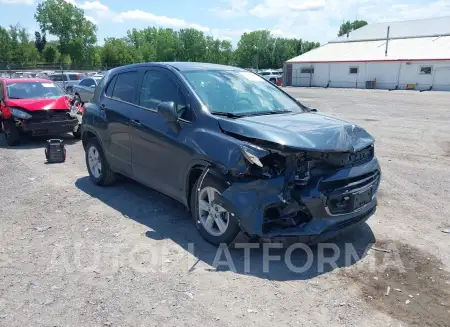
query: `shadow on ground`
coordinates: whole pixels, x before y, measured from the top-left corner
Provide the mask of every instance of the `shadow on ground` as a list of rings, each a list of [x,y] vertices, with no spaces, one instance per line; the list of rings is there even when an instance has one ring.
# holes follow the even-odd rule
[[[62,139],[65,144],[69,145],[74,144],[81,140],[77,139],[70,134],[57,135],[41,136],[32,137],[30,136],[22,136],[21,140],[19,144],[15,146],[9,146],[7,145],[4,133],[0,133],[0,148],[15,150],[23,150],[45,148],[47,139]]]
[[[265,269],[264,263],[265,253],[263,244],[251,243],[258,249],[251,249],[249,259],[245,261],[244,250],[234,248],[230,245],[229,251],[232,264],[228,265],[216,265],[215,260],[217,252],[217,248],[204,241],[197,231],[190,214],[182,204],[157,192],[125,178],[113,187],[99,187],[93,184],[88,177],[82,177],[76,181],[76,185],[80,190],[93,197],[98,199],[119,212],[127,219],[132,219],[141,224],[148,226],[151,230],[146,233],[147,237],[156,240],[170,239],[188,251],[188,244],[193,243],[196,257],[210,266],[217,267],[213,271],[231,270],[241,274],[246,274],[261,278],[280,281],[289,280],[303,280],[310,279],[338,268],[352,265],[363,257],[370,246],[375,242],[375,238],[369,226],[365,223],[325,244],[311,246],[309,253],[302,249],[291,251],[287,248],[281,249],[270,249],[270,255],[278,255],[282,259],[271,261]],[[241,243],[248,242],[246,236],[240,235],[237,242]],[[324,262],[323,258],[333,258],[334,265]],[[222,252],[219,262],[226,260],[226,253]],[[198,269],[195,265],[190,270]]]

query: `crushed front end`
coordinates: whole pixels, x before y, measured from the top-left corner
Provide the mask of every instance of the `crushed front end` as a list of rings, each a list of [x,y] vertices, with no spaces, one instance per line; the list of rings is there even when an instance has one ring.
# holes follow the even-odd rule
[[[327,239],[366,220],[375,212],[377,202],[376,195],[380,183],[381,173],[380,167],[375,157],[373,144],[353,152],[336,152],[302,151],[286,148],[280,150],[277,146],[267,145],[265,141],[262,145],[248,144],[241,147],[242,157],[236,169],[226,170],[226,178],[229,186],[218,201],[225,208],[238,219],[242,230],[248,235],[271,240],[279,238],[293,237],[301,242],[309,243]]]
[[[69,116],[69,110],[64,109],[48,110],[36,110],[28,112],[22,109],[19,111],[26,114],[26,117],[18,116],[14,116],[16,124],[21,130],[34,136],[45,135],[59,134],[71,132],[78,126],[78,118]]]

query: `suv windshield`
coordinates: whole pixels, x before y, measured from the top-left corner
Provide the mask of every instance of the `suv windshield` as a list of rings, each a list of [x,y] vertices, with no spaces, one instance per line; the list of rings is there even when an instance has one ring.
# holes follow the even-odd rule
[[[303,112],[302,107],[276,87],[258,75],[246,71],[218,70],[213,70],[209,71],[190,71],[183,73],[202,101],[209,109],[211,113],[227,113],[240,116],[272,113],[293,112]]]
[[[7,84],[7,94],[8,98],[13,99],[19,99],[42,98],[54,98],[59,97],[65,95],[65,92],[57,85],[51,82],[18,82],[16,83]]]

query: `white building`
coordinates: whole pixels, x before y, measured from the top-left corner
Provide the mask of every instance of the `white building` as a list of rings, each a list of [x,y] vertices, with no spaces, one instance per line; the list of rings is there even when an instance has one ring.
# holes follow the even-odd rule
[[[450,17],[437,18],[367,25],[311,51],[287,61],[284,67],[284,85],[301,86],[359,88],[396,89],[403,89],[412,88],[420,90],[450,90]],[[389,27],[389,38],[386,37]]]

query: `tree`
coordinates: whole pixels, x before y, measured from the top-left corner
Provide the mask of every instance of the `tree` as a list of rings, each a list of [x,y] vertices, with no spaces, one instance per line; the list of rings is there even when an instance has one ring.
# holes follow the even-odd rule
[[[45,34],[41,36],[41,33],[37,31],[35,33],[35,46],[39,53],[43,53],[42,52],[45,47],[46,43],[47,43]]]
[[[13,56],[12,49],[12,43],[11,38],[9,33],[5,28],[1,27],[0,28],[0,65],[5,67],[7,63],[11,61]]]
[[[18,24],[14,25],[11,25],[8,32],[11,40],[10,47],[11,45],[11,61],[22,65],[23,66],[26,64],[34,64],[40,61],[40,55],[38,51],[34,46],[34,42],[30,41],[26,29],[22,27]]]
[[[96,27],[86,19],[82,10],[64,0],[47,0],[38,4],[35,17],[40,26],[41,31],[36,31],[31,41],[25,29],[18,25],[10,26],[8,30],[0,27],[0,64],[4,67],[7,63],[18,64],[24,66],[43,61],[47,63],[64,63],[74,69],[96,69],[105,66],[109,68],[132,63],[154,61],[199,61],[240,66],[246,68],[280,68],[286,60],[318,47],[319,43],[294,38],[290,39],[275,37],[267,30],[259,30],[242,34],[236,50],[230,41],[217,39],[193,28],[182,29],[178,31],[169,28],[149,27],[139,30],[135,28],[127,31],[126,36],[119,38],[106,38],[103,46],[96,46]],[[366,22],[356,21],[348,28],[356,28]],[[56,40],[46,41],[46,33],[56,36]]]
[[[177,54],[182,58],[182,60],[195,62],[196,61],[202,61],[205,59],[206,45],[206,40],[203,32],[200,31],[193,28],[188,28],[186,29],[182,29],[178,32],[179,42],[181,53]]]
[[[54,63],[58,62],[60,58],[60,54],[57,48],[57,47],[54,46],[50,44],[47,44],[43,50],[42,53],[43,59],[48,63]]]
[[[360,20],[356,20],[352,22],[349,21],[345,22],[340,26],[340,31],[339,29],[338,36],[348,35],[347,34],[368,24],[366,21]]]
[[[43,34],[47,32],[58,37],[59,41],[59,51],[64,55],[69,54],[72,49],[73,51],[74,41],[78,46],[82,47],[81,51],[93,46],[97,42],[96,33],[96,26],[85,17],[83,10],[63,0],[47,0],[38,4],[34,17],[39,24]],[[79,60],[78,54],[75,60]]]

